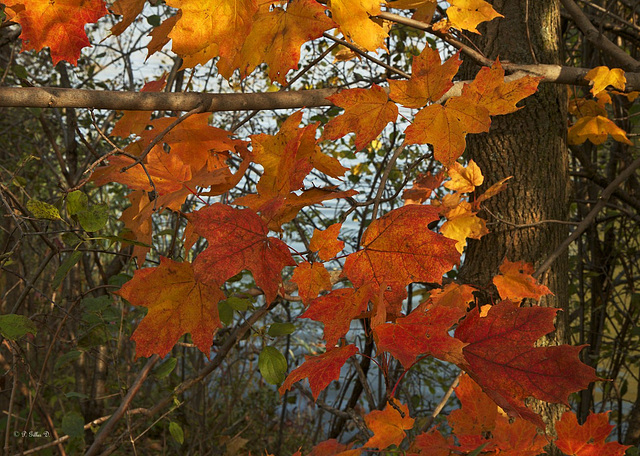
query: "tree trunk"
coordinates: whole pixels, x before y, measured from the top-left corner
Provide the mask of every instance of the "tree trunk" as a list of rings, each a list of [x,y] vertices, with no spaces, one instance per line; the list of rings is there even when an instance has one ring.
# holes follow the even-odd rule
[[[567,97],[565,87],[553,84],[544,84],[539,87],[539,92],[522,103],[525,107],[514,114],[493,117],[490,133],[468,136],[467,157],[477,163],[486,177],[484,188],[505,177],[513,176],[506,191],[486,202],[484,215],[488,221],[491,233],[478,241],[471,241],[460,274],[463,282],[473,284],[484,289],[480,301],[495,302],[498,298],[490,282],[505,258],[514,261],[524,260],[537,266],[549,256],[567,235],[567,225],[555,223],[546,223],[526,228],[513,226],[533,223],[545,220],[567,220],[569,186],[566,138],[567,122]],[[468,38],[489,58],[526,64],[530,63],[561,64],[560,31],[560,12],[557,0],[495,0],[489,2],[505,17],[491,21],[480,29],[482,35],[473,35]],[[568,284],[568,262],[564,253],[540,279],[555,295],[542,298],[539,303],[543,306],[564,308],[567,304]],[[537,402],[530,405],[541,412],[546,423],[553,423],[562,412],[561,408]],[[558,330],[544,341],[544,345],[562,343],[565,339],[565,324],[563,311],[557,318]],[[479,69],[476,65],[467,60],[463,66],[463,78],[472,78]]]

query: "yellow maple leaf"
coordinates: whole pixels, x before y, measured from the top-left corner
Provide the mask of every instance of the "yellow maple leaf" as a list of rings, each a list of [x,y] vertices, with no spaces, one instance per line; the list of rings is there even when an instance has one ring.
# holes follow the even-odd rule
[[[437,0],[397,0],[388,4],[388,7],[399,9],[411,9],[415,10],[413,14],[412,19],[427,23],[431,22],[437,6]]]
[[[584,143],[587,139],[597,145],[604,143],[609,135],[616,141],[631,145],[633,144],[627,137],[625,131],[620,128],[608,118],[599,115],[597,116],[586,116],[579,119],[574,125],[569,128],[568,135],[568,140],[569,144],[575,145]]]
[[[462,193],[469,193],[474,191],[476,187],[482,185],[484,178],[480,169],[474,161],[470,160],[469,164],[465,167],[455,161],[448,171],[451,180],[445,183],[444,186],[448,189]]]
[[[464,205],[460,205],[447,213],[447,220],[439,230],[447,238],[457,240],[456,248],[461,254],[467,242],[466,238],[479,239],[489,233],[485,220],[478,217],[476,212],[469,211]]]
[[[589,71],[585,77],[585,79],[591,81],[591,93],[595,96],[606,89],[609,85],[620,90],[624,91],[626,84],[626,78],[623,70],[618,68],[610,69],[605,66],[599,66]]]
[[[491,5],[483,0],[449,0],[450,6],[447,10],[447,15],[452,27],[462,30],[467,30],[474,33],[480,33],[476,28],[480,23],[493,20],[495,18],[504,16],[495,11]]]
[[[380,4],[385,3],[378,0],[331,0],[329,4],[332,14],[333,19],[340,25],[340,28],[344,35],[360,46],[369,51],[375,52],[379,48],[384,48],[384,40],[388,35],[384,28],[369,18],[380,14],[381,10]]]

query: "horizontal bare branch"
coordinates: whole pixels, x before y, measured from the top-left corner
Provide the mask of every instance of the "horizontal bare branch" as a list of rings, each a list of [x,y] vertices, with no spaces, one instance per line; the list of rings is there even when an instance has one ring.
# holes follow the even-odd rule
[[[189,111],[203,106],[203,112],[268,110],[289,109],[333,106],[327,97],[336,93],[341,89],[335,88],[257,93],[181,93],[105,91],[44,87],[0,87],[0,107],[79,108],[138,111],[164,110],[169,111]],[[554,83],[570,85],[588,85],[588,81],[583,78],[590,69],[541,64],[535,65],[522,65],[510,63],[502,63],[505,70],[511,73],[510,80],[529,75],[542,77],[542,83]],[[640,90],[640,73],[627,73],[625,75],[627,79],[626,91]],[[464,81],[459,81],[445,99],[460,93]]]

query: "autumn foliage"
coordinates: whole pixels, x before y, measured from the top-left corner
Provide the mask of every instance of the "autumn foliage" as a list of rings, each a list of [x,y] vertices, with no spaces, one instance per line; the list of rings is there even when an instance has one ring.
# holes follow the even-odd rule
[[[209,357],[214,336],[224,326],[217,305],[228,298],[225,283],[248,270],[267,307],[289,298],[301,300],[306,309],[296,317],[322,322],[325,352],[311,354],[278,386],[281,394],[307,378],[314,399],[340,376],[342,366],[361,352],[348,333],[352,323],[364,319],[381,360],[397,360],[406,371],[429,355],[464,370],[455,392],[462,406],[447,417],[452,433],[435,428],[411,435],[414,423],[407,405],[390,396],[384,408],[364,413],[362,419],[372,436],[355,449],[333,441],[321,443],[310,454],[354,454],[396,446],[414,454],[445,456],[455,454],[538,455],[552,440],[566,455],[624,455],[625,446],[604,442],[611,429],[606,414],[591,415],[582,427],[569,411],[556,426],[557,437],[545,432],[545,422],[527,404],[529,398],[568,405],[568,397],[598,380],[594,370],[580,361],[581,346],[535,346],[538,340],[553,331],[557,309],[538,307],[534,301],[554,291],[537,282],[532,265],[507,257],[493,282],[501,299],[478,308],[474,292],[485,284],[465,285],[442,279],[460,266],[468,239],[478,239],[490,232],[480,213],[480,204],[505,189],[509,182],[484,175],[474,161],[462,161],[467,136],[489,131],[493,117],[517,112],[523,100],[536,92],[540,78],[525,76],[508,82],[500,60],[483,69],[456,94],[448,95],[462,62],[458,53],[443,61],[438,51],[427,45],[414,57],[411,78],[382,81],[367,88],[344,89],[328,99],[343,111],[325,124],[303,122],[302,110],[286,117],[275,134],[256,133],[244,139],[211,125],[208,113],[195,113],[184,119],[169,116],[152,119],[151,112],[125,112],[110,135],[136,138],[94,171],[91,180],[97,187],[116,182],[128,188],[131,205],[120,217],[127,231],[121,237],[135,243],[134,255],[140,268],[115,295],[149,311],[132,334],[138,357],[166,356],[182,336],[188,333],[195,346]],[[264,63],[270,80],[286,88],[289,72],[298,67],[301,45],[333,30],[358,47],[372,52],[384,48],[389,28],[371,18],[381,13],[380,1],[332,1],[166,0],[177,12],[152,32],[155,45],[171,42],[171,51],[182,58],[185,69],[216,59],[221,76],[246,78]],[[342,221],[313,231],[308,252],[302,256],[282,239],[281,232],[305,207],[355,197],[357,192],[330,185],[310,186],[306,180],[313,169],[335,180],[343,179],[348,168],[323,148],[327,142],[354,134],[354,153],[360,153],[401,113],[412,112],[401,148],[428,144],[442,166],[438,174],[421,175],[403,195],[406,204],[375,217],[362,234],[359,250],[344,252]],[[83,27],[108,13],[103,0],[3,0],[8,19],[22,25],[23,51],[50,48],[52,60],[76,63],[83,47],[90,46]],[[624,89],[624,74],[603,67],[589,74],[593,98],[571,101],[577,121],[569,130],[570,143],[601,143],[609,135],[621,142],[630,140],[606,115],[607,87]],[[160,257],[158,266],[142,267],[150,256],[153,239],[152,215],[167,210],[186,218],[184,261]],[[451,0],[441,29],[475,31],[478,24],[502,17],[483,0]],[[117,1],[110,9],[122,19],[111,31],[119,35],[143,8],[145,1]],[[247,168],[258,165],[262,171],[254,192],[231,201],[219,198],[241,183]],[[409,284],[432,283],[432,291],[409,313],[403,306]],[[399,1],[387,5],[414,9],[425,15],[433,2]],[[183,203],[192,195],[199,199],[198,209],[187,212]],[[188,252],[195,243],[206,241],[206,248],[192,259]],[[144,91],[161,91],[165,79],[145,85]],[[493,184],[484,194],[476,189],[484,183]],[[342,266],[338,275],[328,272],[338,262]]]

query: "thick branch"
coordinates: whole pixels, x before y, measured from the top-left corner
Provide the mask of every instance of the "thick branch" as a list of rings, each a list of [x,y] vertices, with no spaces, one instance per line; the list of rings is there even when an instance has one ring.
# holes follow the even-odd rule
[[[560,0],[563,6],[573,18],[575,22],[587,39],[590,42],[597,48],[616,59],[621,65],[623,69],[636,72],[640,70],[640,63],[611,41],[596,29],[580,8],[573,0]]]
[[[103,91],[42,87],[0,87],[0,107],[80,108],[141,111],[163,110],[168,111],[190,111],[203,105],[203,112],[267,110],[319,107],[333,105],[325,98],[339,92],[339,88],[257,93],[182,93]],[[572,85],[589,85],[584,77],[590,69],[541,64],[537,65],[522,65],[503,62],[504,69],[512,74],[511,79],[529,75],[541,77],[543,83],[554,83]],[[626,91],[640,90],[640,73],[627,73],[625,75],[627,79]],[[455,86],[447,97],[456,95]],[[460,92],[464,81],[456,83]]]

